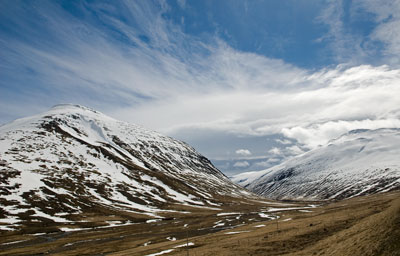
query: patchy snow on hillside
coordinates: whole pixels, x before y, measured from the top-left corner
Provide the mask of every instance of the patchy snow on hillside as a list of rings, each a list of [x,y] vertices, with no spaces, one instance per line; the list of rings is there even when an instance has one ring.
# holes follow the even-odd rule
[[[0,229],[12,229],[24,221],[40,221],[45,220],[62,223],[71,223],[70,216],[81,214],[84,208],[103,207],[122,210],[137,214],[158,218],[160,212],[179,212],[164,209],[166,204],[176,204],[207,209],[219,209],[212,207],[221,205],[213,198],[215,194],[234,196],[252,196],[249,192],[234,184],[210,163],[211,162],[185,143],[135,125],[115,120],[99,112],[82,106],[65,104],[56,106],[47,112],[34,116],[16,120],[0,127],[0,172],[1,176],[0,205],[4,212],[0,219]]]
[[[310,151],[276,166],[260,172],[243,173],[237,176],[233,180],[256,193],[275,199],[299,199],[312,200],[349,198],[355,196],[388,191],[393,189],[400,188],[400,129],[379,129],[377,130],[359,130],[351,131],[330,142],[326,145]]]

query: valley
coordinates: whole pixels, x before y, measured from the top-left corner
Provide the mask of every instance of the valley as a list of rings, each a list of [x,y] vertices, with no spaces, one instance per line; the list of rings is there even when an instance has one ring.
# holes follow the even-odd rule
[[[400,256],[400,1],[365,0],[361,1],[175,0],[55,0],[0,0],[0,256],[347,256]]]
[[[132,255],[145,256],[170,255],[400,255],[400,203],[398,158],[400,141],[400,132],[396,129],[351,132],[325,146],[289,160],[283,164],[257,173],[243,173],[237,185],[222,173],[207,159],[186,143],[146,129],[140,126],[116,120],[97,111],[80,105],[62,104],[35,116],[19,119],[0,127],[0,255]]]
[[[334,202],[275,202],[260,199],[256,200],[249,199],[225,198],[225,202],[215,209],[184,207],[180,211],[187,211],[187,214],[165,214],[162,219],[139,218],[123,216],[123,212],[97,218],[91,222],[92,228],[84,225],[57,225],[62,231],[43,233],[33,233],[29,229],[1,233],[0,255],[188,255],[264,255],[400,255],[400,191],[352,198]],[[188,241],[189,247],[185,247]]]

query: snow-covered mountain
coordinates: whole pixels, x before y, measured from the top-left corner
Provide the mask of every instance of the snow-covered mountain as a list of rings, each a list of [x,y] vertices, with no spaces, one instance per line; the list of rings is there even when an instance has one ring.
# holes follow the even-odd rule
[[[156,217],[159,213],[176,211],[177,206],[204,207],[215,207],[219,205],[218,198],[226,196],[251,196],[248,192],[232,182],[212,165],[210,161],[198,153],[189,145],[138,126],[115,120],[101,113],[82,106],[72,105],[57,105],[47,112],[36,116],[20,119],[0,127],[0,228],[5,229],[15,229],[19,225],[41,221],[70,222],[93,211],[106,211],[122,210],[131,214]]]
[[[400,188],[400,129],[380,129],[376,130],[354,130],[331,141],[326,145],[313,150],[264,171],[243,173],[235,176],[232,180],[254,192],[270,198],[281,199],[339,199],[391,190]]]

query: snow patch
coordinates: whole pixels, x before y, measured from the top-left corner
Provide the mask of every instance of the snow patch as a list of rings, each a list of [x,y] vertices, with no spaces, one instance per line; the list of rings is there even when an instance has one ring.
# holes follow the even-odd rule
[[[246,233],[251,231],[232,231],[230,232],[226,232],[223,234],[228,234],[229,235],[233,234]]]
[[[243,213],[237,212],[231,212],[227,213],[218,213],[217,216],[223,216],[236,215],[240,215]]]
[[[267,226],[263,224],[258,225],[254,226],[255,228],[259,228]]]

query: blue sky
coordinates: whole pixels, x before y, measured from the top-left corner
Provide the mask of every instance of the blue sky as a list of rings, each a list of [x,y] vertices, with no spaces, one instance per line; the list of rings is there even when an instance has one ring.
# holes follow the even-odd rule
[[[58,103],[75,103],[94,108],[116,118],[147,127],[186,141],[208,157],[222,170],[229,175],[243,171],[263,169],[306,151],[311,150],[352,129],[365,128],[400,127],[400,68],[400,1],[294,1],[229,0],[215,1],[34,1],[2,0],[0,6],[0,123],[41,112]]]

